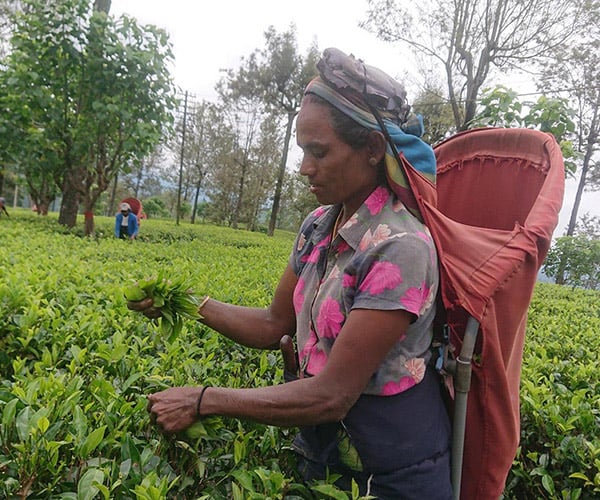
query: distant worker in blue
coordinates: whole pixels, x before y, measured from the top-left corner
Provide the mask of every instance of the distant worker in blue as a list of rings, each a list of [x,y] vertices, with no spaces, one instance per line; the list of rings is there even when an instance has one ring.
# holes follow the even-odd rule
[[[132,212],[129,204],[124,202],[120,204],[120,210],[115,219],[115,235],[117,238],[134,240],[138,236],[139,226],[137,216]]]

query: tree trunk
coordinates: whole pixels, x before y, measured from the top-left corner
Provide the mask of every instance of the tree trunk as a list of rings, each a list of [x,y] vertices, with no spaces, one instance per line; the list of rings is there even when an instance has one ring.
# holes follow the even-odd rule
[[[288,121],[286,129],[286,133],[284,143],[284,147],[276,187],[268,230],[268,236],[273,236],[276,225],[279,208],[285,173],[293,123],[297,111],[288,111]]]
[[[97,11],[101,11],[106,13],[107,14],[109,13],[111,5],[111,0],[95,0],[94,5],[94,10]]]
[[[76,187],[77,178],[78,176],[76,171],[70,170],[65,175],[62,188],[62,198],[58,221],[58,223],[72,229],[76,225],[80,199],[79,191]]]
[[[93,211],[87,211],[87,209],[84,213],[84,232],[85,236],[93,236],[95,231],[95,227],[94,216]]]
[[[234,229],[238,229],[238,225],[243,202],[244,188],[247,166],[247,160],[245,157],[243,163],[241,164],[242,168],[239,184],[238,195],[236,204],[233,215],[232,226]]]
[[[113,187],[111,191],[111,195],[110,198],[105,215],[107,216],[111,216],[114,214],[115,210],[115,205],[116,195],[118,183],[118,172],[117,172],[114,177]]]
[[[582,196],[585,186],[587,180],[587,176],[594,151],[594,148],[598,139],[598,106],[597,106],[590,126],[590,130],[586,142],[586,149],[583,161],[580,179],[577,190],[567,230],[567,236],[573,236],[576,224],[578,212]]]
[[[579,183],[577,189],[575,198],[571,212],[570,218],[566,234],[568,236],[573,236],[577,220],[578,213],[586,181],[587,172],[589,167],[589,162],[584,160]]]
[[[32,210],[35,206],[35,211],[40,215],[47,215],[50,204],[55,200],[54,186],[51,180],[47,177],[43,177],[40,184],[37,186],[28,181],[27,182],[30,197],[33,204]]]
[[[193,205],[191,217],[191,224],[194,224],[195,222],[196,213],[198,205],[199,193],[202,185],[203,177],[204,177],[203,173],[200,173],[198,182],[196,186]]]
[[[107,186],[99,186],[95,189],[90,189],[87,195],[83,197],[82,203],[84,211],[84,232],[85,236],[93,236],[95,231],[94,208],[100,196],[105,190]]]

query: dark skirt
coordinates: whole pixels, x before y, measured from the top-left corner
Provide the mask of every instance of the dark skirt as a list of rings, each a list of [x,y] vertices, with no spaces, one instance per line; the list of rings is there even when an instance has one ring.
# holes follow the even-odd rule
[[[407,391],[394,396],[361,396],[342,422],[303,427],[294,441],[294,448],[298,455],[299,470],[306,482],[327,479],[328,473],[342,475],[335,485],[350,492],[352,479],[358,484],[362,495],[371,495],[381,499],[410,499],[447,500],[452,498],[450,475],[450,425],[448,415],[442,399],[438,375],[432,370],[428,369],[423,381]]]

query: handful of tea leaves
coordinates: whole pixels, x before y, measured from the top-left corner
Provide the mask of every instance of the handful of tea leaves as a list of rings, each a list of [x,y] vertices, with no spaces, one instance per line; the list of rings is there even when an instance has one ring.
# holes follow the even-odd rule
[[[123,288],[125,298],[129,301],[139,301],[149,297],[153,298],[153,306],[161,310],[160,325],[162,333],[167,337],[169,341],[173,341],[181,332],[184,318],[195,320],[203,318],[198,311],[200,301],[193,293],[192,289],[187,281],[181,277],[169,279],[164,278],[161,273],[135,282]]]

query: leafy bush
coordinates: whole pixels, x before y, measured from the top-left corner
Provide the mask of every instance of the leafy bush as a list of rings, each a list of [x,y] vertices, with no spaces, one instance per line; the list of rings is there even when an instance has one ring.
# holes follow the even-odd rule
[[[597,290],[600,286],[600,239],[584,234],[578,234],[574,236],[565,236],[558,238],[549,252],[543,269],[547,275],[556,279],[558,283]]]
[[[277,232],[275,237],[201,224],[189,225],[151,219],[144,222],[138,241],[117,240],[112,233],[112,217],[96,217],[96,238],[84,238],[79,231],[61,229],[54,219],[16,210],[0,222],[5,247],[0,257],[0,498],[204,498],[209,499],[358,498],[358,492],[341,492],[330,484],[302,485],[296,474],[290,446],[294,431],[226,418],[205,418],[193,438],[184,435],[165,438],[149,423],[144,395],[170,386],[199,383],[244,387],[283,383],[282,363],[278,352],[243,349],[194,321],[186,321],[179,336],[170,343],[153,323],[127,310],[122,285],[157,272],[188,278],[196,292],[234,303],[267,306],[287,261],[294,234]],[[550,285],[538,286],[532,305],[523,368],[522,445],[507,484],[506,498],[592,498],[600,495],[599,376],[597,354],[600,350],[599,293]]]
[[[507,482],[507,498],[534,498],[591,499],[600,497],[600,375],[598,357],[600,350],[600,293],[591,291],[574,290],[556,285],[538,283],[530,308],[521,382],[521,446]]]
[[[144,211],[149,218],[167,218],[171,216],[164,202],[161,198],[153,197],[143,201]]]

